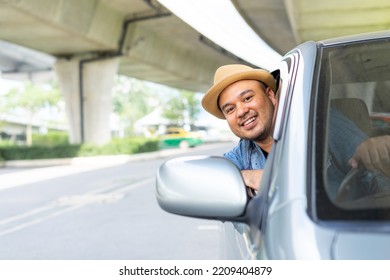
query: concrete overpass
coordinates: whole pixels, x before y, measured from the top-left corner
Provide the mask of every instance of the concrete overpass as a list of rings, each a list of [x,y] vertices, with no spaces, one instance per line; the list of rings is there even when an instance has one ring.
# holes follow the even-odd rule
[[[173,9],[169,10],[157,0],[0,0],[0,39],[15,44],[50,55],[47,60],[32,63],[33,56],[28,56],[21,60],[0,55],[0,64],[8,64],[1,69],[5,75],[15,72],[41,70],[46,63],[54,68],[58,76],[67,104],[68,119],[71,127],[70,137],[73,144],[84,141],[99,144],[106,143],[110,139],[107,115],[110,111],[110,93],[114,75],[118,73],[179,88],[197,91],[205,91],[211,84],[214,70],[220,65],[228,63],[250,63],[241,58],[240,54],[233,54],[217,44],[186,23],[186,19],[178,17]],[[380,0],[346,0],[342,1],[332,0],[323,1],[309,0],[232,0],[234,6],[252,29],[278,53],[283,54],[296,45],[307,40],[316,40],[356,33],[388,29],[390,24],[390,1]],[[202,19],[203,13],[197,14]],[[202,1],[207,3],[214,0]]]

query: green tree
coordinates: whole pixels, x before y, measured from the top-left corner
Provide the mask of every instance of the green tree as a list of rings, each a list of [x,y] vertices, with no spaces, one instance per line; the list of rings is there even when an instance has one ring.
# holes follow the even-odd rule
[[[47,85],[34,84],[30,82],[26,82],[23,87],[11,89],[9,92],[2,96],[2,100],[0,108],[2,112],[10,113],[16,109],[23,109],[26,114],[27,123],[26,134],[26,139],[27,145],[32,146],[32,121],[37,113],[41,110],[45,108],[55,107],[58,106],[59,102],[62,98],[62,96],[58,88],[54,83]]]
[[[200,101],[198,97],[198,95],[193,92],[187,91],[181,91],[181,94],[184,98],[187,112],[188,112],[189,123],[192,125],[193,125],[197,118],[199,114],[201,109],[200,106]]]
[[[199,99],[195,93],[190,91],[185,90],[181,90],[175,95],[170,98],[167,102],[163,111],[163,117],[167,118],[174,124],[178,126],[189,125],[193,125],[199,114],[200,110],[200,103]]]
[[[149,113],[157,106],[160,104],[160,99],[154,88],[147,83],[136,79],[123,76],[118,76],[112,93],[113,111],[118,114],[121,120],[125,123],[127,135],[134,135],[134,125],[137,120]]]
[[[180,95],[178,96],[177,95],[170,97],[170,98],[166,103],[164,107],[162,112],[162,116],[170,121],[173,125],[178,126],[183,126],[185,123],[185,102],[183,102],[183,100]]]

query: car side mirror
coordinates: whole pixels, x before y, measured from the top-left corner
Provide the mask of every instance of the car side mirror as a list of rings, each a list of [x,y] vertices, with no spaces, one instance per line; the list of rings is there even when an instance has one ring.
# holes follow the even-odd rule
[[[156,179],[156,195],[158,203],[162,209],[168,212],[180,215],[201,218],[215,219],[226,221],[240,221],[244,215],[248,201],[246,189],[241,173],[233,163],[223,157],[207,156],[189,156],[169,160],[160,166],[157,172]]]

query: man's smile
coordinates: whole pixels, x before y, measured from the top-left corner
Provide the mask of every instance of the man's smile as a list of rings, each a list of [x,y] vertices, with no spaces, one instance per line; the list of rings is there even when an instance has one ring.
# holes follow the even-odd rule
[[[257,117],[258,116],[252,116],[248,118],[241,123],[241,126],[247,128],[247,129],[252,127],[251,123],[252,125],[255,121]]]

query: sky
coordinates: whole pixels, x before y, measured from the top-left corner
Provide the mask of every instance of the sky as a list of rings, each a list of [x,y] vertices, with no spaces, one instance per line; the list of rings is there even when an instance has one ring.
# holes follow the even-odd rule
[[[0,95],[3,94],[7,93],[10,89],[20,86],[22,83],[19,81],[12,80],[8,79],[3,79],[5,78],[0,77]]]

